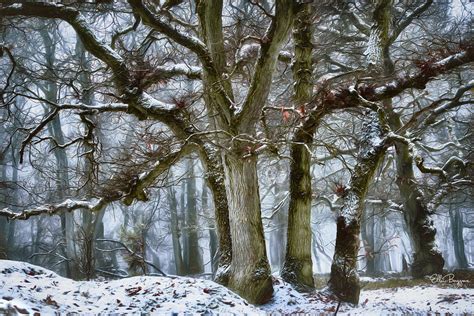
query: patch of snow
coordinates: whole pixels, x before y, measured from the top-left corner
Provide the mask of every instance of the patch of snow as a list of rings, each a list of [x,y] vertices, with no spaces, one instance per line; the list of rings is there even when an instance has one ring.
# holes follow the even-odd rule
[[[206,312],[221,313],[254,314],[261,311],[226,288],[211,281],[182,277],[160,277],[142,276],[110,281],[75,281],[64,278],[46,269],[23,262],[0,260],[0,315],[18,312],[53,314],[59,313],[64,314],[76,313],[81,314],[106,314],[110,313],[119,314],[156,313],[202,313]]]
[[[350,190],[344,200],[344,204],[342,208],[341,207],[340,215],[344,216],[345,217],[347,222],[349,222],[357,215],[360,202],[360,200],[356,193],[351,190]]]
[[[274,295],[269,303],[257,307],[250,304],[226,288],[211,281],[184,277],[167,277],[143,276],[111,281],[75,281],[64,278],[46,269],[23,262],[0,260],[0,314],[40,313],[45,314],[137,314],[141,313],[164,314],[178,313],[183,314],[209,314],[219,313],[243,315],[288,314],[300,313],[313,314],[334,314],[340,301],[331,294],[319,291],[303,294],[296,291],[287,283],[276,276],[273,277]],[[474,314],[474,289],[456,288],[441,288],[434,285],[425,286],[406,287],[372,290],[361,290],[360,305],[341,303],[338,315],[368,315],[443,314]]]
[[[163,67],[165,71],[174,72],[185,74],[189,72],[190,73],[199,73],[203,70],[200,67],[192,66],[183,63],[181,64],[174,64],[167,66]]]
[[[247,44],[243,45],[241,49],[238,52],[237,58],[236,59],[240,61],[240,60],[244,60],[253,57],[260,49],[260,44],[254,43],[250,43],[252,44]]]
[[[368,64],[371,65],[377,65],[381,62],[382,56],[381,58],[382,53],[380,45],[381,41],[381,33],[379,29],[377,28],[372,28],[369,39],[367,48],[365,52],[364,53],[367,57]]]
[[[147,93],[143,93],[142,99],[144,108],[152,110],[172,110],[177,107],[173,104],[163,102],[158,100]]]

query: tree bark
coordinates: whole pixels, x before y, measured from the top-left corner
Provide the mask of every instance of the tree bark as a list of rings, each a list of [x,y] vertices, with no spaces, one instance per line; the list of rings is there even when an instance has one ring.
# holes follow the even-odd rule
[[[312,142],[312,136],[303,131],[298,131],[298,133],[294,138],[294,142],[291,146],[290,183],[290,199],[288,217],[287,245],[284,266],[281,273],[283,279],[292,284],[297,290],[306,291],[314,288],[311,251],[311,199],[312,195],[310,170],[311,166],[311,153],[305,144],[310,145]]]
[[[311,246],[312,235],[311,230],[311,202],[312,194],[310,169],[311,165],[311,150],[313,139],[314,129],[310,131],[298,129],[293,139],[291,148],[290,183],[290,200],[288,214],[288,227],[285,260],[281,275],[284,280],[290,283],[297,289],[303,291],[312,290],[314,287]],[[312,3],[299,5],[296,18],[293,35],[295,43],[295,60],[292,67],[293,75],[295,82],[295,104],[302,112],[307,102],[311,100],[313,86],[312,81],[312,14]]]
[[[230,224],[232,239],[232,262],[228,287],[233,290],[253,304],[262,304],[271,299],[273,292],[271,272],[266,253],[260,205],[260,199],[257,176],[257,160],[255,156],[244,159],[232,153],[227,153],[224,157],[224,165],[227,197],[229,202]]]
[[[414,162],[413,154],[407,145],[399,142],[395,143],[396,153],[397,183],[403,203],[403,210],[404,219],[407,225],[409,235],[411,240],[413,252],[413,261],[411,267],[411,273],[413,277],[418,278],[433,274],[441,274],[444,266],[444,260],[440,252],[436,249],[435,240],[436,230],[433,224],[432,213],[428,208],[418,182],[415,177],[413,168]],[[389,123],[392,130],[396,130],[401,127],[400,116],[393,111],[389,111]]]
[[[337,230],[335,251],[331,268],[330,278],[328,284],[331,291],[338,296],[341,300],[356,304],[359,302],[360,289],[359,278],[357,270],[357,259],[360,243],[359,237],[360,231],[360,222],[364,207],[364,203],[368,188],[378,167],[383,159],[386,148],[384,142],[381,138],[383,134],[379,119],[375,113],[371,113],[368,118],[368,122],[364,124],[362,139],[356,165],[352,173],[350,184],[344,198],[344,202],[337,220]]]
[[[224,169],[221,157],[218,153],[212,150],[207,150],[203,147],[201,147],[199,153],[205,169],[205,175],[207,182],[212,194],[214,209],[214,215],[216,224],[218,241],[218,255],[217,270],[214,276],[215,281],[223,285],[227,285],[229,280],[229,276],[232,259],[232,242],[229,217],[229,208],[224,181]]]

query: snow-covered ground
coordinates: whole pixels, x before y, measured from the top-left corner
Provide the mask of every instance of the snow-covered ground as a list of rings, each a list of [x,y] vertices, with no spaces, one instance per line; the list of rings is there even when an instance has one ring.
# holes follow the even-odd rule
[[[191,313],[247,314],[251,315],[303,313],[320,314],[334,314],[338,304],[337,300],[320,292],[303,295],[295,291],[287,284],[275,277],[274,281],[275,293],[272,301],[265,305],[257,307],[247,303],[241,298],[227,289],[211,281],[181,277],[135,277],[119,280],[99,282],[95,281],[85,282],[71,281],[43,268],[22,262],[0,260],[0,314],[31,314],[40,313],[44,315],[59,313],[98,314],[118,313],[125,314],[152,313],[150,314]],[[418,314],[437,313],[474,314],[474,289],[441,288],[434,286],[418,286],[407,288],[372,290],[362,291],[359,306],[341,304],[338,314],[343,315]]]

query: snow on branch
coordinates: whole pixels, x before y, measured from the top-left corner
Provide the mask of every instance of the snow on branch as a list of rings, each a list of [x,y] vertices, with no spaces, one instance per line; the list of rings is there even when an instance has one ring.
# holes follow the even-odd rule
[[[469,162],[455,156],[451,156],[445,163],[442,167],[429,167],[424,164],[424,159],[421,157],[416,157],[415,162],[419,170],[423,173],[433,174],[439,176],[442,180],[446,181],[448,177],[448,172],[454,168],[461,170],[467,169]]]
[[[105,199],[101,198],[94,202],[90,201],[68,199],[61,203],[57,204],[48,204],[34,208],[25,210],[19,213],[14,212],[8,208],[0,209],[0,216],[6,217],[13,220],[26,220],[33,216],[44,215],[53,215],[65,213],[74,211],[78,209],[84,209],[88,210],[92,212],[97,212],[101,210],[106,204]]]
[[[55,104],[54,106],[60,110],[76,110],[88,112],[126,112],[129,108],[127,104],[123,103],[111,103],[107,104],[89,105],[81,103],[70,103],[66,104]]]
[[[425,89],[427,83],[434,78],[453,69],[469,63],[474,62],[474,44],[463,51],[449,56],[437,62],[431,63],[416,73],[395,79],[387,83],[374,88],[372,94],[365,97],[370,100],[376,101],[394,97],[403,92],[404,90],[412,88],[419,89]]]
[[[145,109],[150,110],[155,113],[161,111],[171,111],[177,109],[177,107],[175,104],[167,103],[160,101],[149,94],[144,92],[141,99],[141,104]]]
[[[112,69],[116,81],[123,85],[128,81],[129,73],[122,58],[109,46],[100,40],[90,28],[85,19],[77,9],[60,4],[45,2],[30,2],[18,1],[18,2],[8,6],[0,8],[0,16],[18,16],[41,17],[47,18],[60,19],[66,22],[72,26],[83,43],[85,48],[96,57],[106,63]]]
[[[429,167],[424,164],[424,160],[422,157],[418,156],[415,159],[415,163],[419,170],[423,173],[432,174],[436,175],[440,177],[444,180],[447,178],[447,174],[446,173],[442,168],[436,167]]]
[[[78,200],[68,199],[63,202],[56,204],[48,204],[25,210],[19,213],[14,212],[7,208],[0,210],[0,215],[13,220],[26,220],[31,217],[45,214],[50,215],[65,213],[74,211],[78,209],[82,209],[94,212],[98,212],[112,202],[121,200],[124,204],[128,205],[132,204],[134,200],[147,201],[147,196],[144,190],[155,182],[157,178],[183,157],[189,154],[196,149],[196,144],[192,142],[186,142],[181,148],[163,157],[156,162],[151,170],[143,173],[136,178],[131,180],[125,189],[117,190],[115,185],[113,190],[107,196],[93,201]],[[114,180],[109,181],[113,184]]]

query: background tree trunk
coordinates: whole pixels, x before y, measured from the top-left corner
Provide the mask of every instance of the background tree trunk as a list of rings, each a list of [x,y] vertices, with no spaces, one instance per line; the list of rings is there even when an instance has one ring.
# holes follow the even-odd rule
[[[192,160],[188,159],[186,163],[186,168],[188,172],[188,178],[186,181],[186,216],[187,238],[186,248],[187,258],[186,256],[187,272],[190,274],[198,274],[203,272],[202,255],[199,246],[199,242],[197,210],[196,180],[194,173],[194,165]]]
[[[449,211],[451,230],[453,240],[454,248],[454,254],[459,268],[464,269],[468,268],[469,266],[465,251],[463,231],[464,226],[463,223],[463,217],[460,210],[456,208],[451,207]]]
[[[180,230],[179,226],[178,213],[177,211],[178,205],[175,192],[173,188],[169,186],[168,191],[168,203],[170,211],[170,228],[172,240],[173,254],[174,254],[175,272],[178,275],[184,275],[185,273],[184,264],[182,256],[182,251],[180,239]]]

